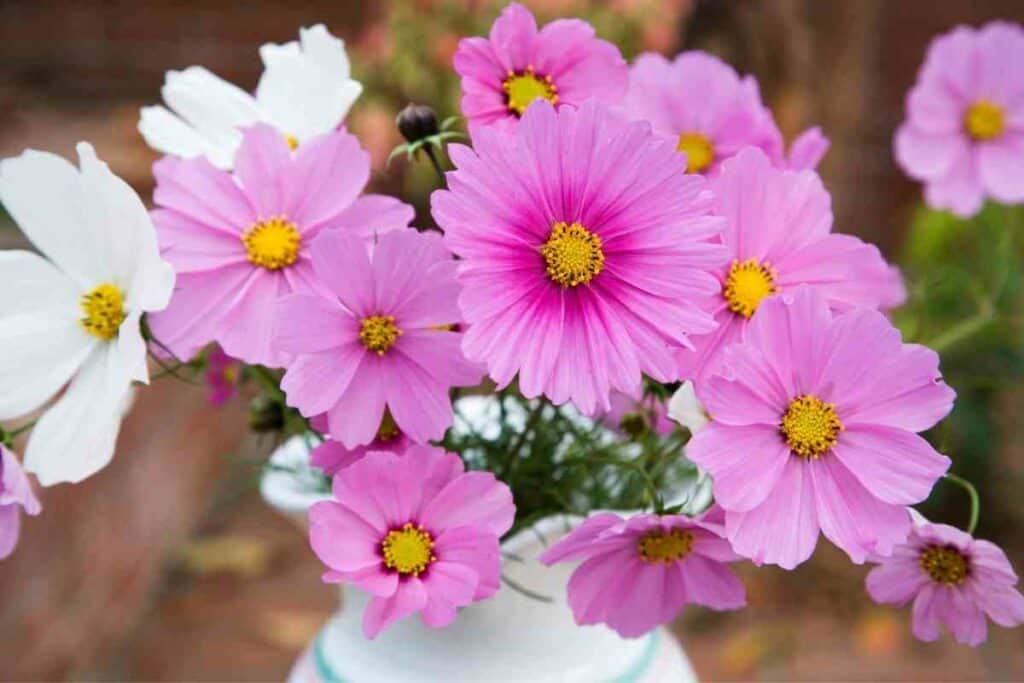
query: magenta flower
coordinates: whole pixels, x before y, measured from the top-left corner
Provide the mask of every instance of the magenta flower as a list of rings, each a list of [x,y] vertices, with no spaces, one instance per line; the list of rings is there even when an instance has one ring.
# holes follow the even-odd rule
[[[455,263],[437,235],[402,229],[381,235],[369,256],[362,240],[333,229],[325,232],[311,243],[312,270],[331,294],[298,294],[281,298],[273,345],[289,356],[281,385],[289,403],[308,418],[326,412],[331,437],[349,449],[371,442],[378,433],[387,408],[398,430],[420,444],[441,438],[454,419],[448,392],[451,387],[476,385],[484,372],[481,367],[467,361],[459,347],[463,335],[449,328],[460,321]]]
[[[939,638],[939,625],[943,623],[958,643],[977,647],[987,639],[986,615],[1000,626],[1012,627],[1024,624],[1024,597],[1016,587],[1018,578],[1002,550],[991,542],[973,539],[969,534],[944,524],[932,524],[915,517],[915,524],[906,543],[896,548],[891,557],[871,559],[880,563],[866,578],[867,589],[876,602],[903,607],[913,601],[913,634],[923,641],[933,641]]]
[[[737,609],[745,605],[745,588],[726,563],[739,559],[723,537],[723,528],[706,517],[693,519],[679,515],[638,514],[626,520],[613,513],[597,513],[540,556],[540,562],[550,565],[557,562],[583,560],[571,576],[568,586],[568,602],[579,625],[605,623],[624,637],[637,637],[675,618],[686,604],[698,604],[718,610]]]
[[[721,172],[711,183],[715,201],[714,211],[728,221],[721,240],[728,250],[731,261],[716,273],[722,287],[708,309],[719,325],[713,333],[692,339],[695,348],[679,350],[680,374],[683,378],[698,380],[725,346],[741,339],[765,297],[806,284],[821,294],[833,309],[840,311],[856,306],[889,308],[901,303],[905,295],[899,273],[885,261],[876,247],[853,236],[832,233],[831,198],[816,173],[777,170],[759,149],[744,150],[723,164]]]
[[[20,535],[21,515],[22,510],[29,515],[38,515],[41,510],[41,505],[33,492],[29,481],[16,457],[4,446],[0,444],[0,560],[5,559],[14,551]]]
[[[998,21],[977,29],[961,26],[933,40],[917,80],[906,99],[907,117],[894,137],[894,151],[898,162],[908,175],[925,183],[925,198],[929,205],[966,217],[978,212],[987,196],[1003,203],[1024,202],[1024,71],[1018,66],[1024,62],[1024,29],[1020,25]]]
[[[679,54],[672,62],[656,53],[642,53],[631,66],[628,90],[621,107],[631,119],[648,121],[656,134],[673,142],[686,156],[686,168],[689,173],[715,174],[722,162],[750,145],[762,149],[775,165],[783,168],[814,169],[827,151],[829,143],[817,128],[808,129],[793,142],[788,158],[784,153],[782,136],[770,111],[762,102],[757,81],[751,76],[742,77],[729,65],[713,55],[700,51],[688,51]]]
[[[463,345],[468,357],[485,363],[498,386],[505,386],[519,373],[519,389],[529,398],[542,393],[558,404],[571,400],[584,414],[610,409],[609,394],[614,389],[638,397],[642,372],[662,382],[677,379],[676,365],[669,344],[688,345],[687,335],[705,333],[715,328],[711,316],[701,309],[719,289],[712,271],[725,263],[725,248],[712,242],[722,231],[723,219],[709,216],[711,197],[704,178],[678,173],[678,159],[672,145],[655,139],[645,124],[625,122],[591,100],[578,109],[555,109],[545,102],[531,107],[512,136],[481,129],[473,150],[456,144],[448,148],[458,170],[448,174],[449,188],[432,194],[432,210],[450,248],[461,257],[458,274],[463,285],[459,303],[468,327]]]
[[[587,99],[593,97],[610,104],[617,102],[626,90],[628,69],[617,47],[595,37],[593,26],[579,19],[562,19],[551,22],[538,31],[534,17],[529,10],[517,3],[510,3],[492,26],[489,38],[473,37],[462,39],[454,58],[455,69],[460,74],[463,94],[461,105],[463,115],[467,117],[474,139],[479,128],[494,125],[504,131],[513,130],[531,102],[544,100],[553,104],[579,106]]]
[[[148,317],[155,337],[181,359],[189,359],[211,341],[217,341],[228,355],[251,364],[282,366],[285,356],[271,342],[274,302],[289,293],[309,293],[318,288],[310,263],[309,244],[324,229],[335,229],[369,242],[373,235],[409,225],[414,209],[396,199],[378,195],[359,196],[369,179],[369,157],[353,136],[341,130],[310,140],[293,153],[283,134],[261,123],[246,130],[235,161],[234,175],[217,169],[203,158],[184,160],[168,157],[154,165],[156,180],[154,218],[164,258],[177,270],[177,284],[168,310]]]
[[[611,409],[599,415],[599,420],[612,429],[628,433],[633,433],[649,429],[662,436],[669,436],[676,428],[676,423],[668,417],[665,402],[654,395],[647,395],[638,400],[620,392],[612,392],[610,399]]]
[[[214,406],[222,406],[237,394],[238,386],[241,376],[242,364],[238,361],[225,353],[220,347],[215,345],[211,348],[206,357],[205,382],[207,386],[207,401]]]
[[[723,349],[720,364],[696,388],[712,419],[688,444],[687,456],[712,476],[715,499],[726,511],[726,534],[738,553],[759,563],[772,563],[790,569],[811,556],[820,531],[859,564],[870,554],[887,555],[908,536],[910,521],[905,506],[924,500],[951,462],[916,433],[930,428],[950,411],[955,394],[940,378],[937,354],[924,346],[903,344],[898,331],[877,311],[861,308],[837,315],[810,286],[767,299],[747,329],[745,341]]]
[[[316,446],[310,454],[310,463],[320,469],[328,476],[332,476],[342,469],[360,460],[370,452],[377,451],[389,451],[401,456],[413,443],[406,435],[399,430],[389,411],[385,410],[383,418],[375,436],[370,443],[352,448],[347,448],[341,443],[328,438]],[[323,415],[311,420],[311,424],[320,431],[328,432],[327,416]]]
[[[310,537],[313,550],[329,569],[322,578],[325,582],[353,584],[373,596],[363,616],[363,632],[370,639],[396,621],[419,611],[424,624],[440,629],[455,620],[457,608],[492,596],[500,587],[499,537],[512,526],[515,510],[510,489],[487,472],[466,472],[459,457],[431,447],[413,446],[402,458],[391,452],[374,452],[336,474],[333,481],[333,500],[316,503],[310,510]]]

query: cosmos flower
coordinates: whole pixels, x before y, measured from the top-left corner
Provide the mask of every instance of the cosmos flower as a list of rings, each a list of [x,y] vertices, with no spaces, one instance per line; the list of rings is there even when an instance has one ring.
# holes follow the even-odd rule
[[[608,104],[616,103],[626,90],[628,69],[617,47],[596,37],[592,26],[580,19],[562,19],[551,22],[538,31],[534,17],[529,10],[517,3],[510,3],[492,26],[489,38],[473,37],[461,39],[453,63],[462,80],[462,114],[467,117],[474,140],[479,127],[495,126],[504,131],[513,130],[529,105],[538,100],[544,100],[552,104],[578,107],[589,98],[596,98]]]
[[[292,149],[338,128],[363,87],[350,78],[350,67],[343,41],[330,34],[323,25],[300,29],[300,40],[281,45],[264,44],[259,51],[265,68],[257,86],[255,97],[198,66],[167,73],[162,95],[168,107],[152,106],[142,108],[138,129],[148,144],[160,152],[184,158],[204,157],[221,169],[232,169],[236,152],[242,141],[242,128],[262,121],[279,130]]]
[[[413,443],[405,434],[400,431],[389,411],[385,410],[381,423],[373,439],[370,443],[352,448],[347,448],[341,443],[327,437],[310,452],[310,463],[321,470],[328,476],[332,476],[342,469],[360,460],[370,452],[377,451],[389,451],[401,456]],[[311,419],[311,424],[322,433],[328,433],[327,414]]]
[[[459,346],[463,335],[448,328],[460,320],[455,263],[437,235],[400,230],[381,235],[369,256],[361,241],[336,230],[323,232],[311,245],[312,266],[316,276],[329,291],[329,296],[302,294],[281,299],[273,345],[289,355],[281,385],[290,404],[309,417],[326,412],[330,436],[349,450],[377,439],[386,409],[398,430],[419,444],[441,438],[454,419],[448,392],[451,387],[477,385],[484,371],[464,358]]]
[[[673,61],[654,53],[642,53],[631,66],[628,91],[621,106],[630,119],[648,121],[656,134],[672,141],[686,156],[686,170],[690,173],[715,174],[723,162],[749,146],[760,148],[779,168],[814,169],[827,151],[829,143],[818,128],[808,129],[794,141],[788,156],[784,153],[782,136],[771,113],[762,103],[757,81],[751,76],[741,76],[729,65],[711,54],[700,51],[681,52]]]
[[[831,199],[815,172],[776,170],[762,151],[750,147],[724,163],[720,174],[710,182],[715,198],[714,212],[728,221],[721,240],[729,252],[730,262],[715,273],[722,286],[709,309],[719,326],[710,334],[692,339],[695,349],[681,349],[678,355],[681,377],[698,380],[714,361],[722,347],[741,339],[764,299],[775,293],[789,291],[802,283],[814,288],[836,311],[858,306],[887,308],[901,303],[905,295],[899,274],[885,261],[877,248],[853,236],[832,233]]]
[[[929,429],[950,411],[955,393],[940,379],[937,354],[926,347],[901,343],[900,334],[881,313],[863,307],[837,315],[811,287],[803,286],[766,300],[748,328],[745,341],[724,349],[720,365],[697,385],[698,395],[714,419],[696,434],[687,446],[687,456],[712,476],[715,500],[726,512],[726,533],[736,552],[759,563],[772,563],[790,569],[811,556],[820,531],[859,564],[872,554],[886,555],[907,537],[911,523],[905,506],[923,501],[951,462],[916,433]]]
[[[695,388],[692,381],[686,380],[676,391],[668,402],[667,409],[668,418],[678,423],[687,429],[691,435],[695,434],[709,423],[711,418],[696,396]]]
[[[174,285],[174,271],[160,257],[152,221],[135,192],[98,159],[89,143],[79,143],[80,170],[57,155],[30,150],[0,163],[0,201],[42,256],[25,251],[0,251],[0,271],[5,279],[0,294],[0,420],[21,416],[38,409],[68,385],[61,397],[43,414],[31,433],[25,453],[25,469],[35,474],[43,485],[83,480],[110,462],[132,381],[148,382],[146,347],[140,326],[141,315],[165,308]]]
[[[668,418],[664,401],[654,394],[646,395],[638,400],[619,392],[613,392],[610,397],[611,409],[598,416],[601,422],[613,429],[632,435],[637,435],[649,430],[663,436],[671,435],[677,424]]]
[[[1017,67],[1024,62],[1024,29],[1020,25],[997,21],[978,29],[961,26],[933,40],[916,82],[906,98],[906,118],[894,137],[895,158],[908,175],[925,183],[925,197],[929,205],[966,217],[978,213],[986,197],[1005,203],[1024,202],[1024,71]]]
[[[675,618],[686,604],[698,604],[718,610],[737,609],[745,605],[745,589],[726,563],[740,559],[729,546],[721,526],[706,517],[694,519],[680,515],[639,514],[626,519],[609,512],[592,515],[581,525],[542,554],[539,560],[545,564],[577,560],[584,560],[573,573],[568,584],[568,602],[579,625],[605,623],[624,637],[637,637]]]
[[[593,99],[578,109],[558,109],[543,101],[531,107],[512,136],[483,128],[471,149],[455,144],[448,148],[457,170],[448,174],[449,188],[432,194],[432,210],[450,248],[461,257],[458,273],[463,286],[459,304],[468,327],[463,345],[469,359],[485,363],[494,382],[504,387],[519,373],[519,388],[527,398],[543,394],[558,404],[571,400],[585,415],[609,409],[612,389],[639,397],[642,372],[659,381],[674,381],[678,375],[669,344],[688,345],[688,335],[711,332],[715,323],[705,309],[719,288],[713,272],[725,263],[725,248],[712,242],[720,235],[724,219],[708,216],[712,200],[703,177],[680,174],[674,146],[652,137],[646,124],[624,122]]]
[[[21,511],[34,516],[40,514],[41,506],[32,490],[31,486],[16,457],[4,446],[0,444],[0,561],[10,555],[16,547],[20,535]]]
[[[275,302],[293,292],[309,293],[319,288],[310,259],[309,244],[322,230],[335,230],[358,237],[368,246],[374,235],[409,225],[414,213],[411,207],[395,199],[379,195],[360,195],[369,178],[369,158],[354,136],[340,130],[309,141],[293,153],[278,130],[261,123],[246,130],[233,175],[215,168],[204,157],[185,161],[168,156],[154,165],[156,210],[152,211],[164,257],[173,264],[179,278],[169,309],[149,320],[158,341],[181,359],[190,359],[213,340],[229,355],[246,363],[280,367],[285,355],[272,345],[271,332]]]
[[[924,642],[938,640],[940,624],[945,626],[959,643],[976,647],[987,639],[986,615],[1000,626],[1012,627],[1024,624],[1024,597],[1016,587],[1018,579],[1004,552],[991,542],[975,539],[965,532],[945,524],[932,524],[915,515],[915,524],[906,543],[896,548],[890,557],[872,559],[880,564],[867,575],[866,583],[869,593],[876,602],[902,607],[913,602],[913,634]]]
[[[329,569],[322,578],[327,582],[352,584],[373,596],[363,616],[363,631],[370,639],[396,621],[420,611],[424,624],[437,629],[453,623],[458,608],[493,595],[500,587],[499,537],[512,526],[515,510],[510,489],[487,472],[464,472],[462,461],[455,455],[425,446],[413,446],[402,457],[390,452],[375,451],[341,471],[333,478],[333,500],[317,503],[309,510],[311,547]]]
[[[205,381],[208,389],[207,400],[211,405],[220,406],[228,402],[237,392],[243,364],[225,353],[220,347],[215,345],[211,348],[206,357]]]

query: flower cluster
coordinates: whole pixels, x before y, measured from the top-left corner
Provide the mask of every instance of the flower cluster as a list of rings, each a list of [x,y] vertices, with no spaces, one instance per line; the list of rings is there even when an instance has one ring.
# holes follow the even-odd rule
[[[414,208],[398,199],[367,193],[370,157],[342,122],[362,87],[351,79],[344,44],[321,26],[301,30],[299,42],[263,46],[264,73],[253,96],[197,67],[167,74],[163,106],[142,109],[139,129],[151,146],[167,155],[156,163],[152,211],[82,143],[79,170],[54,155],[32,151],[0,163],[0,200],[39,252],[0,252],[6,282],[0,319],[0,419],[22,418],[44,408],[27,441],[24,467],[45,485],[82,480],[109,462],[134,381],[148,382],[147,360],[205,371],[211,402],[224,403],[250,381],[259,381],[267,409],[258,426],[303,432],[315,443],[310,462],[332,480],[330,498],[309,510],[311,548],[328,568],[323,580],[354,585],[372,596],[362,622],[367,638],[417,612],[429,627],[447,626],[464,607],[500,590],[502,536],[535,520],[522,509],[537,492],[508,484],[527,449],[535,483],[587,465],[621,468],[615,491],[640,490],[636,512],[595,512],[582,491],[555,511],[585,515],[585,521],[542,553],[541,563],[577,562],[566,599],[579,625],[604,623],[625,637],[637,637],[674,618],[688,603],[728,611],[745,605],[745,588],[728,565],[746,559],[793,569],[809,558],[822,534],[857,563],[876,562],[867,589],[878,602],[913,605],[915,635],[931,641],[944,623],[959,641],[976,646],[985,638],[986,616],[1007,627],[1024,621],[1017,578],[999,548],[945,525],[927,524],[909,507],[927,500],[952,463],[922,436],[951,412],[956,393],[944,383],[936,351],[905,340],[885,314],[907,298],[901,274],[873,245],[833,230],[831,198],[815,169],[829,144],[815,127],[786,147],[754,78],[703,52],[639,56],[631,66],[584,21],[564,18],[539,29],[530,11],[513,2],[495,22],[488,37],[464,38],[454,56],[471,140],[446,147],[452,167],[429,202],[439,233],[413,228]],[[897,157],[937,206],[971,214],[985,198],[1024,202],[1024,71],[1001,66],[1024,60],[1024,30],[999,22],[978,31],[959,29],[937,41],[908,100],[908,119],[894,138]],[[465,391],[517,397],[532,408],[513,437],[493,441],[502,463],[448,445],[455,396]],[[9,445],[24,428],[0,434],[0,557],[14,549],[22,509],[33,516],[41,509]],[[425,150],[439,171],[450,126],[419,106],[399,120],[410,150]],[[685,458],[699,467],[715,504],[691,511],[666,470]],[[602,432],[598,446],[656,444],[654,459],[623,447],[615,459],[587,451],[579,423]],[[574,409],[564,433],[544,447],[537,426],[568,404]]]

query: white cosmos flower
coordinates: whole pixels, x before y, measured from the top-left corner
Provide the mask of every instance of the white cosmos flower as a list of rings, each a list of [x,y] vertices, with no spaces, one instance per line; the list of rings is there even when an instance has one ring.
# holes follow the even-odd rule
[[[149,145],[160,152],[185,158],[204,156],[221,169],[230,169],[242,137],[239,128],[263,121],[279,129],[293,147],[338,127],[362,91],[362,85],[350,77],[350,66],[343,41],[330,34],[323,25],[300,29],[300,40],[281,45],[264,44],[259,51],[265,67],[254,96],[198,66],[167,73],[162,93],[166,106],[143,107],[138,129]]]
[[[669,400],[667,411],[668,417],[687,428],[691,434],[695,434],[709,423],[710,419],[704,407],[696,396],[692,381],[685,381]]]
[[[31,433],[23,464],[44,485],[81,480],[105,466],[112,457],[122,414],[129,402],[132,379],[148,383],[145,343],[141,335],[140,318],[144,312],[161,310],[168,304],[174,285],[174,270],[160,258],[155,230],[146,209],[134,191],[97,158],[90,144],[79,143],[80,170],[57,155],[30,150],[18,157],[0,161],[0,201],[42,256],[28,251],[0,251],[0,401],[0,421],[35,411],[68,385],[62,396],[45,412]]]

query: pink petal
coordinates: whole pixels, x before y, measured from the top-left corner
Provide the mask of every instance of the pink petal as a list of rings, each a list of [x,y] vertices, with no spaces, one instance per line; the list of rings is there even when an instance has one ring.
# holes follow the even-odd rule
[[[427,603],[423,609],[421,616],[424,623],[433,628],[442,628],[451,624],[456,616],[456,608],[469,604],[474,600],[475,590],[479,580],[478,573],[468,566],[439,560],[431,564],[427,573],[422,580],[428,595]]]
[[[353,203],[329,220],[325,227],[332,229],[337,229],[370,242],[376,236],[409,226],[416,215],[413,207],[393,197],[374,194],[368,194],[356,198]]]
[[[329,430],[331,437],[343,443],[346,447],[351,448],[371,442],[377,433],[385,409],[385,398],[380,369],[381,361],[375,354],[365,353],[361,362],[344,393],[328,411]]]
[[[993,198],[1002,203],[1019,203],[1024,201],[1024,131],[1013,131],[1005,134],[997,140],[980,146],[978,153],[978,165],[982,181],[986,190]]]
[[[623,519],[619,515],[608,512],[592,514],[581,524],[542,553],[538,559],[542,564],[549,565],[559,562],[581,559],[606,547],[598,539],[601,534],[609,528],[622,523]],[[622,544],[625,540],[615,534],[610,542],[614,544]]]
[[[630,572],[630,580],[619,583],[620,589],[626,595],[608,610],[606,621],[608,625],[623,637],[628,638],[640,637],[659,625],[673,619],[683,607],[682,599],[690,596],[684,591],[675,591],[675,602],[666,601],[666,588],[668,579],[675,568],[641,561],[635,559],[629,564],[636,569]]]
[[[510,528],[513,521],[515,510],[510,489],[488,472],[470,472],[451,481],[426,505],[421,514],[421,522],[432,529],[443,529],[461,526],[472,526],[488,531],[496,536],[501,536]]]
[[[951,462],[949,458],[936,452],[932,446],[920,436],[904,430],[887,427],[853,425],[842,432],[833,451],[848,471],[875,497],[890,504],[901,505],[915,504],[926,499],[937,481],[949,468]]]
[[[917,559],[893,558],[887,560],[870,571],[866,579],[866,587],[873,600],[878,603],[889,604],[899,607],[906,606],[929,581],[929,577],[922,569]]]
[[[492,26],[489,37],[497,56],[506,71],[520,71],[529,65],[534,49],[534,42],[537,31],[536,21],[530,11],[520,4],[512,2],[506,7]]]
[[[236,154],[235,161],[235,175],[260,218],[285,215],[287,187],[291,162],[291,156],[284,134],[267,124],[257,124],[243,130],[243,140]]]
[[[375,597],[371,599],[363,615],[362,626],[364,635],[369,639],[373,639],[383,630],[395,622],[408,616],[424,608],[427,604],[428,596],[421,580],[417,578],[410,578],[400,583],[398,589],[392,597],[386,598]]]
[[[340,299],[341,303],[359,319],[372,315],[384,313],[376,309],[375,281],[371,264],[366,247],[361,241],[339,230],[322,231],[313,241],[310,247],[311,258],[316,276]]]
[[[379,546],[384,534],[344,506],[334,501],[323,501],[312,506],[309,511],[310,527],[310,545],[321,561],[333,569],[345,572],[354,572],[381,565]]]
[[[914,126],[905,124],[899,128],[894,139],[894,149],[897,160],[903,169],[914,178],[921,180],[931,180],[941,178],[948,174],[952,166],[964,152],[967,143],[961,135],[946,133],[930,133]]]
[[[285,393],[289,405],[299,410],[304,416],[309,417],[323,413],[333,408],[349,391],[368,354],[365,348],[357,341],[324,351],[301,355],[291,362],[281,382],[281,388]]]
[[[687,601],[718,610],[729,610],[738,609],[746,605],[746,595],[744,585],[727,565],[698,555],[690,554],[680,564],[680,571],[684,582]]]
[[[977,605],[995,622],[1000,625],[1009,628],[1024,624],[1024,597],[1019,590],[1010,586],[979,586],[971,589],[972,596]]]
[[[801,133],[791,144],[788,152],[787,159],[789,168],[796,170],[812,170],[818,166],[830,147],[830,141],[824,135],[819,127],[813,127]]]
[[[715,500],[728,511],[748,511],[763,503],[777,485],[791,456],[789,447],[781,437],[776,426],[760,425],[734,427],[723,425],[716,420],[693,436],[686,449],[688,458],[706,470],[713,478]]]
[[[339,130],[313,139],[302,144],[296,152],[289,181],[290,195],[286,212],[298,225],[304,236],[314,234],[323,228],[330,227],[351,207],[369,179],[370,163],[369,154],[361,148],[357,139],[345,130]]]
[[[216,329],[216,340],[226,353],[249,364],[257,364],[272,367],[281,367],[285,364],[286,354],[273,344],[274,314],[278,301],[283,296],[292,292],[283,275],[258,267],[251,274],[238,293],[235,305],[225,312]]]
[[[359,326],[349,313],[336,302],[318,295],[298,294],[282,297],[277,303],[274,330],[274,344],[282,350],[290,354],[303,353],[315,353],[352,343],[358,342]]]
[[[18,506],[13,504],[0,505],[0,560],[4,559],[11,555],[15,548],[19,539],[21,522],[21,512]]]
[[[501,558],[497,535],[468,525],[442,531],[435,539],[435,550],[439,560],[463,565],[470,568],[475,572],[477,578],[472,600],[487,599],[499,590],[501,581]]]
[[[928,582],[920,591],[914,600],[912,611],[912,631],[915,637],[926,642],[931,642],[937,640],[940,634],[939,627],[939,615],[942,602],[949,599],[948,590],[932,582]]]

